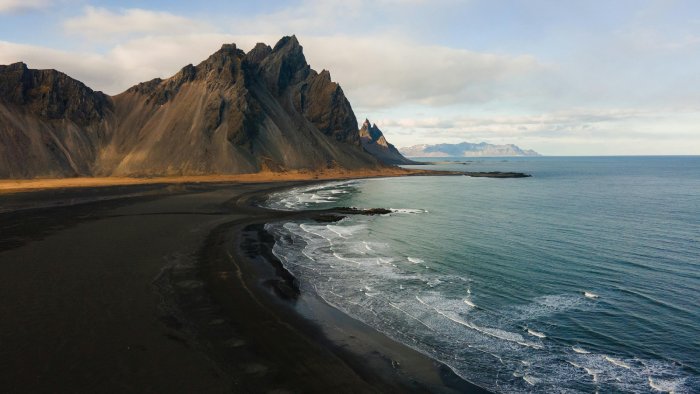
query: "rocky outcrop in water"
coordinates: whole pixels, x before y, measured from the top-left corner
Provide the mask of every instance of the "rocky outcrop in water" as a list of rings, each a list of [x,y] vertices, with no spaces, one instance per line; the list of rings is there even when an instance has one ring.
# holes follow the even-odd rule
[[[267,170],[348,168],[353,169],[379,167],[380,163],[362,147],[355,115],[340,86],[331,80],[329,71],[315,72],[307,63],[301,46],[295,36],[282,38],[273,48],[261,43],[247,53],[228,43],[198,65],[187,65],[169,79],[156,79],[136,85],[113,97],[93,91],[80,82],[54,70],[31,70],[21,63],[0,67],[0,178],[136,175],[140,176],[249,173]]]

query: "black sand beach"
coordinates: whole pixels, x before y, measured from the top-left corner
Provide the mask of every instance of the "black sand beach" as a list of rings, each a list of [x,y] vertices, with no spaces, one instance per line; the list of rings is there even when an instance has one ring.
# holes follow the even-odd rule
[[[83,189],[64,189],[0,195],[0,361],[0,391],[9,392],[485,392],[455,376],[448,368],[344,315],[310,294],[299,294],[291,277],[269,251],[273,241],[263,228],[264,223],[308,214],[276,212],[256,207],[254,203],[273,190],[292,186],[292,181],[265,184],[141,185]]]

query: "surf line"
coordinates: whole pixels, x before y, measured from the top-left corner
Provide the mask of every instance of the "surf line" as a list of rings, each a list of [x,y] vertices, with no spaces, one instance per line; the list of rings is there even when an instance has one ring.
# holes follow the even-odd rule
[[[424,326],[430,330],[434,332],[435,330],[431,327],[429,326],[421,320],[411,314],[410,313],[395,305],[391,302],[388,302],[389,305],[394,308],[402,312],[417,321]]]
[[[452,321],[456,323],[483,334],[498,339],[516,343],[522,346],[530,347],[536,349],[541,349],[544,347],[538,344],[519,341],[514,339],[507,338],[487,331],[477,326],[467,322],[460,319],[453,318],[436,308],[426,303],[421,299],[417,296],[414,297],[424,305],[432,309],[439,314]]]

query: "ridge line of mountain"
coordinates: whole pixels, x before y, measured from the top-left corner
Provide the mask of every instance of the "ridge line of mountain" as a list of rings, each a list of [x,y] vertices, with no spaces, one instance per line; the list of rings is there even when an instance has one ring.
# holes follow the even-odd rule
[[[108,96],[57,70],[35,70],[20,62],[0,67],[0,178],[55,178],[85,176],[162,176],[253,173],[264,171],[284,172],[289,170],[374,169],[389,165],[409,162],[387,141],[364,141],[351,106],[339,84],[333,82],[328,71],[315,72],[307,62],[297,38],[293,36],[282,37],[273,47],[260,43],[246,54],[234,44],[226,44],[199,64],[186,66],[168,79],[157,78],[137,84],[114,96]],[[382,155],[384,148],[389,149],[391,160]]]

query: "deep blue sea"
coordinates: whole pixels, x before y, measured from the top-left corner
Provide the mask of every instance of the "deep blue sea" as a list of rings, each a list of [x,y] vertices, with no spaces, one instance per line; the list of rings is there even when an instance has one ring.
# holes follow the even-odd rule
[[[290,210],[342,206],[393,208],[393,214],[377,216],[353,216],[334,224],[307,222],[267,224],[267,229],[276,236],[275,253],[302,284],[302,291],[315,293],[330,304],[395,339],[450,366],[461,377],[496,392],[651,392],[700,393],[700,157],[536,157],[459,159],[427,168],[473,171],[520,171],[533,175],[524,179],[491,179],[460,176],[412,177],[335,182],[303,187],[273,195],[267,204],[278,209]]]

